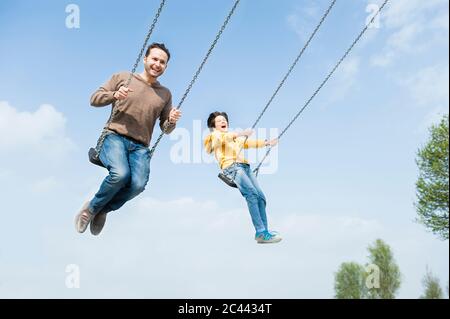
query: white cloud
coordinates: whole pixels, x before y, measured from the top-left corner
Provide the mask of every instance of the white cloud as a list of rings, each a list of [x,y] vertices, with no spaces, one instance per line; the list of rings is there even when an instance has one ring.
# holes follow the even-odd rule
[[[319,8],[315,2],[309,2],[295,9],[294,13],[288,15],[287,20],[286,19],[288,25],[303,41],[308,39],[313,29],[314,25],[317,21],[319,13]]]
[[[336,72],[335,77],[331,80],[332,86],[330,91],[328,100],[323,106],[331,105],[343,99],[350,93],[354,90],[360,71],[361,63],[361,59],[357,56],[353,56],[348,58],[347,58]]]
[[[431,126],[439,123],[442,119],[445,114],[449,115],[449,112],[448,107],[444,107],[440,106],[442,107],[437,107],[431,110],[425,117],[422,122],[419,126],[417,130],[418,133],[427,135],[429,134],[429,130]]]
[[[443,107],[448,107],[449,99],[449,72],[448,65],[438,64],[437,65],[425,68],[420,70],[415,74],[405,79],[400,80],[400,84],[408,89],[410,93],[417,105],[422,106],[434,107],[438,106]]]
[[[12,171],[8,170],[2,170],[4,169],[0,170],[0,178],[7,178],[11,176],[12,176]]]
[[[448,113],[449,95],[449,82],[448,59],[442,58],[436,60],[436,53],[448,49],[449,17],[448,0],[432,0],[428,1],[416,0],[397,0],[389,2],[382,16],[382,28],[390,32],[385,46],[381,53],[373,56],[370,63],[374,66],[386,68],[401,87],[407,91],[408,96],[412,98],[412,105],[429,108],[423,119],[416,130],[421,133],[427,132],[429,126],[437,121],[444,113]],[[411,61],[405,72],[397,64],[402,61]],[[427,67],[415,68],[413,67],[425,60]]]
[[[439,9],[443,9],[448,6],[448,0],[430,0],[426,1],[418,0],[397,0],[395,1],[390,1],[386,9],[385,17],[385,21],[388,27],[393,28],[397,28],[402,27],[413,21],[426,22],[428,14],[433,13],[434,10]]]
[[[44,178],[32,184],[31,188],[34,193],[46,193],[50,191],[55,190],[58,186],[59,184],[57,180],[54,176],[49,176],[51,177]]]
[[[397,32],[393,33],[388,40],[387,47],[382,55],[375,56],[372,60],[372,63],[377,66],[386,66],[392,63],[399,55],[403,53],[407,53],[416,50],[418,52],[419,48],[413,44],[415,44],[415,40],[418,33],[422,32],[420,24],[411,24],[402,28]]]
[[[417,132],[421,134],[427,134],[430,126],[439,122],[444,114],[448,114],[449,96],[449,72],[448,65],[442,64],[436,64],[436,65],[419,70],[414,74],[398,80],[399,85],[408,91],[408,93],[412,100],[414,106],[426,109],[427,113],[417,128]]]
[[[389,3],[382,15],[383,26],[392,32],[387,41],[386,45],[381,54],[378,54],[372,57],[371,61],[373,66],[385,67],[390,65],[405,55],[414,54],[430,50],[437,44],[442,45],[442,40],[448,43],[448,0],[431,0],[427,1],[419,0],[396,0]]]
[[[445,258],[431,249],[430,240],[421,233],[406,227],[399,229],[392,225],[390,229],[378,221],[354,216],[337,216],[298,212],[282,215],[269,211],[270,223],[283,234],[284,241],[277,245],[260,246],[255,243],[250,218],[243,199],[238,204],[239,208],[227,211],[214,201],[198,201],[189,197],[166,201],[143,197],[130,203],[118,212],[109,215],[104,233],[97,239],[89,234],[77,235],[70,214],[64,224],[50,226],[46,222],[39,248],[47,258],[41,263],[37,262],[28,268],[23,264],[15,264],[10,257],[7,264],[0,264],[1,272],[7,276],[0,287],[0,296],[5,297],[112,298],[331,298],[333,294],[333,275],[340,263],[347,261],[366,262],[367,246],[380,237],[386,240],[392,247],[402,270],[406,270],[407,291],[403,295],[413,299],[419,291],[422,265],[413,261],[424,255],[428,256],[426,262],[434,268],[436,258]],[[65,276],[65,267],[69,264],[79,265],[81,273],[81,290],[64,288]]]
[[[18,110],[5,101],[0,101],[0,148],[4,151],[18,151],[25,152],[34,157],[44,157],[61,156],[74,148],[74,143],[65,134],[66,118],[52,106],[47,104],[42,105],[34,112],[22,112]]]
[[[448,11],[444,11],[443,13],[437,16],[432,20],[430,24],[431,28],[439,30],[446,30],[448,33],[449,29],[449,13]]]

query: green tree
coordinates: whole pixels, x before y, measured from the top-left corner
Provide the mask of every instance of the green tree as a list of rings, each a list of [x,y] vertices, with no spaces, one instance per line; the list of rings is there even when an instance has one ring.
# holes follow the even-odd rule
[[[360,265],[356,263],[351,262],[341,264],[341,265],[338,271],[335,275],[335,299],[363,299],[367,297],[365,286],[365,272],[364,268]]]
[[[420,171],[418,180],[416,184],[417,200],[415,205],[418,215],[418,221],[423,224],[435,234],[445,240],[449,238],[449,116],[446,114],[438,125],[433,125],[430,130],[431,137],[425,146],[421,149],[418,152],[416,161]]]
[[[440,285],[439,279],[433,275],[429,269],[428,268],[426,274],[424,277],[422,282],[424,286],[425,290],[424,295],[419,298],[423,299],[443,299],[444,294],[442,289]]]
[[[401,274],[398,265],[397,265],[390,247],[380,239],[377,239],[373,246],[368,247],[370,263],[378,267],[379,269],[379,287],[371,288],[369,291],[370,298],[375,299],[394,299],[397,292],[401,284]]]

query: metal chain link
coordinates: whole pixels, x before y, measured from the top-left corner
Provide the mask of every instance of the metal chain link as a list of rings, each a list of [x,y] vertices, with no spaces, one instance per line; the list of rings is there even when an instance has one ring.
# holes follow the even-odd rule
[[[158,21],[167,0],[162,0],[156,14],[155,15],[152,23],[148,31],[143,45],[137,58],[127,81],[124,87],[128,88],[132,80],[133,75],[135,74],[139,64],[140,63],[148,44],[150,38]],[[97,153],[97,157],[99,156],[101,149],[108,132],[108,126],[112,123],[118,112],[117,103],[112,109],[110,117],[107,122],[97,143],[96,149]]]
[[[294,69],[306,50],[309,46],[312,41],[325,20],[331,11],[335,4],[337,0],[333,0],[323,16],[306,43],[293,63],[290,67],[287,73],[273,94],[263,110],[251,128],[253,129],[255,128],[269,107],[272,103],[279,92]]]
[[[257,118],[254,124],[252,125],[251,130],[254,130],[261,119],[278,94],[281,89],[284,85],[286,81],[296,66],[306,50],[309,46],[312,41],[320,28],[326,19],[333,8],[337,0],[332,0],[328,8],[322,17],[320,21],[301,50],[299,54],[294,61],[286,74],[267,103],[262,111]],[[249,138],[247,135],[244,142],[239,151],[237,156],[239,156],[245,146],[245,144]]]
[[[377,13],[365,27],[360,33],[335,66],[325,79],[319,86],[310,98],[286,127],[278,137],[278,141],[283,136],[300,116],[329,80],[338,68],[347,57],[352,50],[373,23],[383,9],[390,0],[385,0],[379,9]],[[265,155],[258,165],[254,171],[257,176],[259,170],[267,157],[268,157],[273,147],[272,145],[267,151]]]
[[[205,57],[200,65],[191,81],[181,99],[176,109],[180,109],[185,101],[201,72],[206,63],[217,44],[227,26],[237,7],[241,0],[236,0],[233,6],[221,28],[217,34]],[[157,139],[155,143],[150,152],[150,157],[152,157],[158,145],[162,139],[165,134],[166,133],[162,132]]]
[[[147,45],[155,27],[158,21],[163,9],[165,5],[166,0],[161,0],[161,2],[150,28],[144,41],[144,43],[138,56],[132,70],[127,82],[125,86],[128,87],[132,79],[133,74],[135,74],[138,66],[140,63],[144,54],[145,50],[147,49]]]

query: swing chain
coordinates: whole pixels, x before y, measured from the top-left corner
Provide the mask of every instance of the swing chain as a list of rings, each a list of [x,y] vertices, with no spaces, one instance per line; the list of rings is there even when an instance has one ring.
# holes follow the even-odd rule
[[[337,0],[332,0],[329,6],[319,22],[298,55],[292,64],[282,80],[265,106],[262,111],[257,118],[254,124],[252,125],[251,130],[254,130],[261,119],[275,99],[281,89],[284,85],[286,81],[293,71],[306,50],[307,49],[319,30],[335,5]],[[238,157],[241,152],[249,138],[247,135],[243,144],[238,153]]]
[[[135,74],[143,55],[155,27],[158,21],[165,4],[166,4],[166,0],[162,0],[156,13],[152,23],[148,31],[141,49],[135,63],[134,64],[125,86],[127,89],[131,82],[133,78],[133,74]],[[111,115],[108,121],[105,126],[104,131],[103,131],[96,148],[99,154],[104,142],[108,132],[108,127],[112,122],[116,116],[119,108],[116,104],[112,109]]]
[[[111,114],[108,120],[105,125],[101,134],[97,142],[96,147],[89,150],[89,160],[96,165],[103,166],[103,164],[100,160],[100,152],[103,146],[104,141],[108,135],[108,126],[112,123],[118,112],[118,100],[117,103],[112,105]],[[127,89],[130,84],[134,74],[135,74],[151,36],[160,16],[166,2],[166,0],[161,0],[161,2],[150,27],[145,38],[144,43],[134,64],[125,86]]]
[[[209,49],[203,60],[192,79],[181,99],[176,109],[180,109],[185,101],[191,90],[198,78],[209,58],[226,28],[237,7],[241,0],[236,0],[234,5],[229,13],[222,26],[215,38],[215,39]],[[158,145],[162,139],[165,133],[161,132],[150,152],[150,157],[152,157]]]
[[[267,149],[266,153],[263,158],[258,165],[254,170],[254,172],[256,176],[257,178],[261,167],[265,160],[270,154],[273,147],[274,146],[272,146]]]
[[[234,5],[228,15],[220,30],[219,31],[216,36],[215,39],[209,49],[200,66],[196,72],[188,87],[181,100],[177,108],[179,110],[187,97],[205,65],[210,56],[217,44],[227,26],[237,7],[240,1],[241,0],[236,0],[235,4]]]
[[[360,33],[335,66],[325,79],[315,91],[305,104],[291,121],[281,133],[278,137],[278,140],[282,138],[283,136],[300,116],[318,94],[325,85],[333,75],[338,68],[346,58],[367,31],[371,25],[375,20],[389,1],[390,0],[385,0],[383,4],[380,7],[376,15],[372,19],[365,27]],[[273,146],[268,149],[266,154],[261,161],[255,170],[258,171],[269,154]]]
[[[157,12],[155,16],[151,26],[144,41],[144,43],[139,54],[138,58],[137,58],[130,75],[126,84],[126,87],[128,87],[132,79],[133,74],[135,74],[139,64],[140,63],[145,51],[147,47],[147,45],[155,27],[158,21],[165,4],[166,0],[161,0],[161,2]]]
[[[117,104],[113,105],[111,110],[111,114],[103,129],[102,133],[99,138],[96,145],[95,149],[91,149],[89,152],[90,160],[94,163],[98,165],[103,166],[99,158],[102,147],[108,133],[108,128],[109,126],[117,115],[119,109]],[[150,27],[145,38],[144,43],[134,64],[130,74],[125,85],[126,89],[129,86],[133,77],[133,74],[135,74],[151,36],[160,16],[166,2],[166,0],[161,0],[161,2]]]
[[[378,13],[372,19],[370,23],[368,23],[344,54],[332,70],[321,84],[316,90],[303,107],[297,114],[294,118],[282,132],[278,138],[281,138],[293,124],[308,106],[329,80],[333,75],[338,68],[347,57],[366,32],[371,24],[375,21],[375,19],[387,3],[390,0],[386,0],[379,9]]]
[[[260,114],[255,122],[252,127],[253,130],[257,125],[267,110],[274,100],[277,95],[296,66],[313,39],[327,17],[334,6],[337,0],[333,0],[325,13],[322,17],[319,23],[316,27],[306,43],[293,63],[277,88],[271,97],[263,110]]]
[[[150,158],[152,158],[154,153],[155,152],[157,147],[164,136],[165,134],[163,131],[158,137],[155,143],[151,149],[150,152]]]

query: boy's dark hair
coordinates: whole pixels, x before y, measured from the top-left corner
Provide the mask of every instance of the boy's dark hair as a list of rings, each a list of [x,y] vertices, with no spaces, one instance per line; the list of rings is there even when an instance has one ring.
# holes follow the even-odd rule
[[[147,57],[149,56],[150,52],[152,49],[157,48],[162,50],[168,55],[168,59],[167,63],[169,61],[171,56],[170,52],[167,48],[163,43],[158,43],[154,42],[156,43],[152,43],[148,48],[145,55]]]
[[[229,119],[227,113],[223,112],[215,112],[210,114],[207,122],[208,128],[213,129],[215,128],[215,121],[216,117],[221,116],[225,117],[225,118],[229,123]]]

